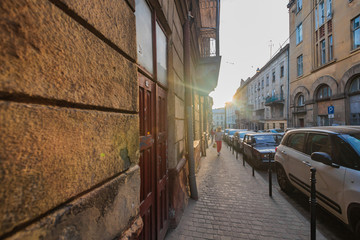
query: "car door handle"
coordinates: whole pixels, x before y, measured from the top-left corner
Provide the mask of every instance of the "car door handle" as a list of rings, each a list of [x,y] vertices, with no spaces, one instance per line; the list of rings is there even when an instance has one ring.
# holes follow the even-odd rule
[[[285,155],[287,155],[286,151],[282,150],[281,153]]]

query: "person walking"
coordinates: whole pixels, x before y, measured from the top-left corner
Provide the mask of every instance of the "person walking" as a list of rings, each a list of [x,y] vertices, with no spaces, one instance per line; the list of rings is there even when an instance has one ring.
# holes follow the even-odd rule
[[[220,154],[220,153],[222,146],[222,134],[223,134],[221,130],[221,127],[219,127],[216,129],[215,138],[215,139],[217,146],[218,157]]]

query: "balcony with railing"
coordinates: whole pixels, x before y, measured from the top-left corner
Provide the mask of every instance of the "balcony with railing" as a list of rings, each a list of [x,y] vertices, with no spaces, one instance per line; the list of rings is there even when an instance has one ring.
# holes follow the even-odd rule
[[[285,101],[284,98],[283,94],[277,94],[270,96],[265,99],[265,105],[268,106],[275,104],[284,104]]]
[[[200,0],[199,2],[201,19],[199,29],[198,36],[199,36],[198,40],[200,57],[199,62],[197,68],[197,86],[200,92],[207,94],[214,90],[217,85],[219,73],[221,58],[219,54],[219,10],[219,0]]]
[[[307,111],[305,105],[301,105],[303,106],[295,106],[293,112],[293,114],[299,114],[306,113]]]

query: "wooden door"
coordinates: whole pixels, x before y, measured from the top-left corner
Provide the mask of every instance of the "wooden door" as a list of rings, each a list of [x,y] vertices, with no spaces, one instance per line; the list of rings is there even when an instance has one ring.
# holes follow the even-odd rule
[[[156,176],[157,184],[157,227],[158,239],[162,240],[165,236],[168,226],[168,182],[167,159],[167,104],[166,91],[158,86],[157,87],[156,113],[157,119],[156,123],[157,135],[156,147],[157,149],[157,178]]]
[[[155,133],[155,91],[156,84],[139,73],[139,106],[140,128],[140,160],[139,162],[141,179],[140,200],[140,214],[143,220],[144,226],[139,239],[156,239],[156,206],[155,202],[156,198],[156,162]]]
[[[144,225],[140,238],[145,240],[158,239],[162,240],[165,236],[168,228],[168,181],[167,158],[167,106],[166,91],[159,87],[152,81],[139,73],[139,106],[140,128],[140,162],[139,160],[141,179],[140,202],[140,214],[143,219]]]

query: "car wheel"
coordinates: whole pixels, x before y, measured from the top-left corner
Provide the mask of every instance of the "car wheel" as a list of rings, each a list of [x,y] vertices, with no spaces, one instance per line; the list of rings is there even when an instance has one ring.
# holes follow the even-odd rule
[[[276,167],[277,180],[280,187],[283,192],[287,193],[291,193],[294,189],[294,188],[290,182],[287,176],[283,167],[279,164],[277,164]]]
[[[355,226],[355,233],[356,239],[360,239],[360,220],[358,220]]]

